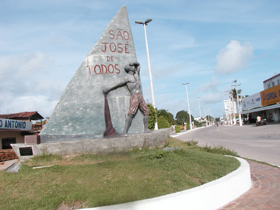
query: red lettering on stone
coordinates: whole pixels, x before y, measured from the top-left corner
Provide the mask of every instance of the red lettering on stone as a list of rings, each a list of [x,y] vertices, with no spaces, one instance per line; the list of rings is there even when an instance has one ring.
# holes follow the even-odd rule
[[[126,31],[124,31],[123,34],[124,39],[127,40],[129,39],[129,33]]]
[[[111,63],[108,67],[108,72],[111,74],[115,73],[114,72],[114,67]],[[110,71],[110,66],[112,69],[112,71]]]
[[[101,69],[99,65],[95,65],[94,70],[95,74],[97,74],[97,75],[101,73]],[[99,69],[99,73],[96,72],[96,68],[98,67]]]
[[[107,61],[114,61],[113,56],[105,56],[107,57]]]
[[[117,72],[115,73],[118,74],[121,72],[120,69],[116,68],[118,67],[118,64],[115,64],[115,68]]]
[[[107,67],[106,66],[102,64],[101,67],[102,71],[101,74],[106,74],[107,72]],[[104,69],[105,67],[105,71],[104,73]]]
[[[89,65],[87,67],[89,68],[89,72],[91,75],[91,69]]]
[[[120,43],[117,45],[119,50],[118,49],[118,53],[122,53],[123,52],[122,43]]]
[[[127,44],[125,44],[125,53],[127,53],[129,54],[130,53],[126,50],[128,50],[127,46],[129,45]]]
[[[112,44],[111,42],[110,47],[111,52],[115,52],[116,50],[116,46],[113,42]],[[113,45],[113,50],[112,48]]]
[[[114,39],[115,37],[114,33],[113,35],[114,31],[112,30],[110,30],[109,33],[111,35],[110,39]]]
[[[106,52],[106,45],[109,43],[101,43],[104,44],[104,50],[102,50],[102,52]]]
[[[123,37],[121,31],[123,29],[118,29],[117,28],[118,32],[116,39],[117,40],[119,36],[120,36],[123,41]]]

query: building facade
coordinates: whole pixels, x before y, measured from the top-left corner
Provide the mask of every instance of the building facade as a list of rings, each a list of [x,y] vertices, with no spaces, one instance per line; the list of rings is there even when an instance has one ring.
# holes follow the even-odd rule
[[[24,136],[31,135],[35,135],[40,133],[36,130],[32,129],[32,120],[41,120],[44,118],[37,112],[22,112],[20,113],[8,114],[0,115],[0,149],[11,149],[10,143],[11,144],[20,143],[24,143]]]
[[[261,116],[263,118],[267,119],[268,122],[276,122],[274,123],[280,122],[280,74],[278,74],[274,76],[264,81],[263,80],[263,84],[264,90],[258,93],[257,93],[245,98],[243,98],[242,103],[242,114],[246,114],[249,118],[249,122],[251,122],[251,123],[256,121],[257,116]]]

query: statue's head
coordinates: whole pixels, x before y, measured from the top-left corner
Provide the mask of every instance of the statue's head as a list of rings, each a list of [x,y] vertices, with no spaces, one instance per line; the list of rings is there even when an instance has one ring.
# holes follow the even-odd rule
[[[131,71],[135,72],[135,66],[132,64],[127,64],[129,65],[125,65],[124,70],[128,73],[130,71]]]

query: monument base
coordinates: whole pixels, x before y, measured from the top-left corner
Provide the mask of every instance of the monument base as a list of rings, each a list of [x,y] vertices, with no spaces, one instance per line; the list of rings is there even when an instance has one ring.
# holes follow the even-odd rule
[[[74,141],[54,142],[38,144],[39,145],[15,144],[11,144],[11,145],[19,159],[23,162],[35,156],[46,154],[56,154],[65,156],[68,155],[91,154],[104,154],[112,152],[123,152],[128,151],[134,148],[138,148],[141,149],[145,147],[150,148],[163,148],[169,135],[169,129],[161,129],[147,133],[137,134],[122,136],[115,138],[91,139]]]

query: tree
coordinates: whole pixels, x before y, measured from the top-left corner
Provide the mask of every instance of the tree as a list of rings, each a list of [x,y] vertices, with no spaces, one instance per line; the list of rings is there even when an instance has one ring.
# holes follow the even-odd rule
[[[170,126],[169,122],[162,116],[159,116],[158,119],[158,128],[160,129],[165,128],[169,128]]]
[[[176,123],[177,121],[178,125],[183,125],[184,122],[189,122],[189,115],[186,111],[182,110],[178,112],[177,113],[175,119],[176,117]],[[193,116],[191,116],[192,121],[194,120]]]
[[[159,110],[158,111],[158,117],[162,116],[163,117],[169,122],[169,125],[173,125],[177,123],[176,122],[174,119],[173,114],[172,114],[166,110],[165,109],[161,109]]]
[[[148,127],[150,130],[154,130],[156,119],[157,115],[157,111],[158,112],[156,108],[153,107],[153,105],[148,103],[147,105],[149,109],[149,120]]]

